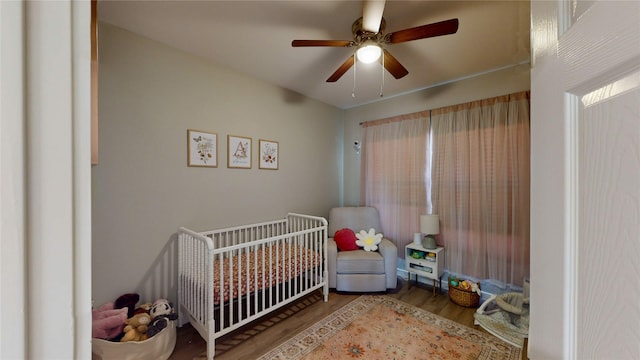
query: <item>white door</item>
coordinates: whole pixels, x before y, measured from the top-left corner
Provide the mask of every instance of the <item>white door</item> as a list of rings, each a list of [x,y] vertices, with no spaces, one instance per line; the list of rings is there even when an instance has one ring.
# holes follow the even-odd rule
[[[640,1],[544,1],[532,0],[531,171],[531,314],[528,352],[531,359],[640,359]]]
[[[88,1],[0,1],[0,276],[0,359],[91,359],[91,192],[90,71],[91,67],[90,34],[91,6]]]

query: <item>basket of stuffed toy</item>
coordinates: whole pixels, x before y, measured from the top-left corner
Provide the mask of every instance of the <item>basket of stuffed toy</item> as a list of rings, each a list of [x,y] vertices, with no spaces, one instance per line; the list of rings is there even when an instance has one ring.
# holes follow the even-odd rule
[[[125,294],[113,302],[108,303],[92,311],[92,360],[164,360],[169,358],[175,348],[176,340],[176,323],[177,317],[170,302],[165,299],[159,299],[153,303],[147,303],[136,306],[140,295],[134,294]]]
[[[449,281],[448,285],[449,291],[448,290],[449,297],[453,302],[461,306],[468,307],[478,307],[481,293],[480,284],[469,280],[461,280],[455,277],[449,277]]]

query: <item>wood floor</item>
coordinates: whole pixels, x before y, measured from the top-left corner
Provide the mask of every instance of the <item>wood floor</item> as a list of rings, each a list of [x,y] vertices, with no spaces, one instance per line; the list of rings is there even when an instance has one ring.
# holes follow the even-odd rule
[[[336,310],[357,298],[360,294],[330,292],[328,302],[322,302],[322,294],[318,291],[279,312],[270,314],[243,328],[216,340],[216,360],[255,359],[277,346]],[[398,289],[386,293],[390,296],[466,326],[485,332],[482,328],[473,325],[475,309],[458,306],[449,300],[447,293],[443,292],[433,295],[431,287],[420,284],[416,286],[414,282],[409,290],[405,280],[398,278]],[[170,360],[181,360],[204,359],[201,355],[206,352],[206,343],[190,325],[186,325],[178,329],[176,346]],[[523,359],[528,359],[523,351]]]

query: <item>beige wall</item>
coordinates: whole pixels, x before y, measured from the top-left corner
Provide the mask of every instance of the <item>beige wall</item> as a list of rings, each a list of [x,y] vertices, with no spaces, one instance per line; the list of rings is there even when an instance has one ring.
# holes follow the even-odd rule
[[[160,296],[174,299],[175,286],[172,275],[175,264],[175,251],[171,238],[180,225],[202,230],[283,218],[288,211],[327,216],[329,208],[340,204],[341,191],[343,111],[319,102],[229,70],[110,25],[100,24],[99,131],[100,163],[92,169],[93,250],[92,263],[93,297],[97,306],[122,294],[133,291],[140,292],[146,302]],[[218,168],[187,168],[186,132],[188,128],[218,133]],[[251,169],[228,169],[226,163],[228,133],[253,138],[253,163]],[[259,170],[257,164],[256,151],[259,138],[278,141],[280,148],[279,170]]]
[[[358,205],[360,201],[360,156],[356,154],[353,148],[354,141],[361,139],[361,128],[359,124],[362,122],[422,111],[516,92],[530,89],[530,66],[529,63],[469,78],[406,95],[392,98],[347,110],[345,114],[344,147],[344,205]]]

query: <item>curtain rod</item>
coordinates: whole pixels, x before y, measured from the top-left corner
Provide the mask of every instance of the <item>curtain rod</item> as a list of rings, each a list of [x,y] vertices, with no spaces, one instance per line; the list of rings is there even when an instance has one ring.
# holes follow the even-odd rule
[[[359,123],[360,127],[366,123],[379,123],[381,124],[386,123],[390,123],[405,120],[407,116],[413,116],[417,114],[424,114],[426,115],[428,113],[430,119],[431,117],[432,110],[426,110],[422,111],[408,114],[399,115],[387,118],[372,120],[361,122]]]
[[[421,111],[413,113],[400,115],[392,117],[376,120],[372,120],[359,123],[360,126],[370,122],[378,122],[382,123],[399,121],[403,120],[403,116],[415,115],[420,113],[424,113],[429,112],[429,118],[434,110],[439,112],[445,109],[468,105],[473,104],[481,104],[489,102],[506,102],[523,98],[530,99],[530,90],[524,90],[504,95],[497,96],[489,98],[462,103],[454,105],[446,106],[435,109]]]

